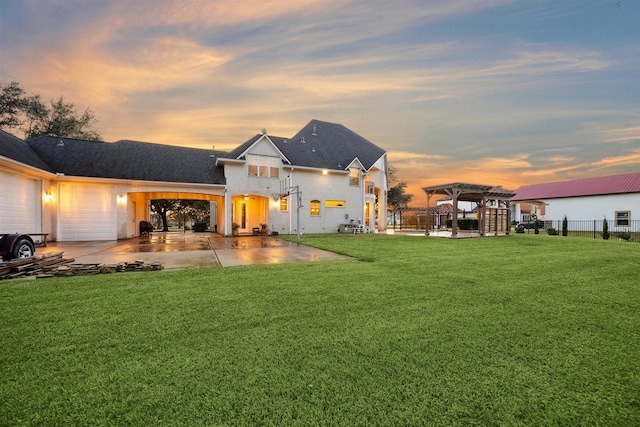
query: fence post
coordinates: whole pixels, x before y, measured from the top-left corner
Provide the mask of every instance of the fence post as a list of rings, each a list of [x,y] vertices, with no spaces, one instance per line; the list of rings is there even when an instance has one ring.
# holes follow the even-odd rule
[[[593,238],[596,239],[596,220],[594,220],[593,225]]]

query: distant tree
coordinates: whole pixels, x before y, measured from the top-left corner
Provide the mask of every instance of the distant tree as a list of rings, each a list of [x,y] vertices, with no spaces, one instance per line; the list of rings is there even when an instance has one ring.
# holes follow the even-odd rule
[[[40,95],[27,95],[25,90],[21,88],[18,82],[14,81],[10,83],[0,83],[0,127],[7,128],[20,128],[24,133],[24,138],[28,139],[42,135],[47,135],[95,140],[102,140],[100,134],[90,128],[97,120],[93,111],[88,108],[83,113],[78,113],[73,103],[65,102],[62,96],[56,101],[51,100],[49,106],[42,102]]]
[[[406,181],[401,181],[397,179],[397,169],[389,165],[388,172],[389,183],[390,185],[387,195],[387,206],[394,214],[393,216],[394,228],[396,224],[396,217],[395,213],[408,206],[412,199],[413,195],[404,193],[407,185]]]
[[[180,207],[180,200],[174,199],[157,199],[155,200],[151,200],[150,204],[151,210],[157,214],[161,218],[162,224],[162,231],[169,231],[168,222],[168,216],[169,212],[178,211]]]
[[[562,221],[562,236],[565,236],[565,238],[568,234],[568,220],[566,215],[565,215]]]
[[[26,96],[25,92],[16,81],[10,83],[0,82],[0,128],[12,128],[22,125],[21,116],[25,107],[25,100]]]

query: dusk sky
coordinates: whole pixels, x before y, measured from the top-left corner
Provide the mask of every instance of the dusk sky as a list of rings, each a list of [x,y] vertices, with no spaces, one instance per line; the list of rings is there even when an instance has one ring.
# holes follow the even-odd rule
[[[392,1],[304,0],[289,1],[93,0],[0,0],[0,81],[17,81],[28,93],[38,93],[46,100],[63,96],[82,110],[92,108],[99,121],[94,127],[107,142],[125,139],[228,151],[266,128],[270,135],[291,137],[312,119],[340,123],[388,151],[390,162],[415,198],[411,205],[427,204],[421,187],[459,181],[516,188],[521,185],[634,172],[640,172],[640,0],[396,0]]]

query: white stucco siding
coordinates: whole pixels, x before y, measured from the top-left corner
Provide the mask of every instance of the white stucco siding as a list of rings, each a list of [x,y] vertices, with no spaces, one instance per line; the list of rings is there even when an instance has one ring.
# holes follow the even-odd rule
[[[292,176],[293,186],[298,186],[302,192],[302,203],[303,207],[300,214],[301,222],[300,228],[303,233],[318,233],[337,232],[340,224],[360,221],[364,224],[364,184],[361,178],[359,186],[350,186],[348,174],[330,173],[325,175],[320,172],[293,171]],[[320,204],[320,216],[311,215],[310,206],[312,200],[318,200]],[[326,200],[340,200],[345,202],[343,207],[327,207]],[[291,201],[291,209],[295,210],[295,201]]]
[[[3,201],[0,205],[0,233],[36,233],[41,232],[40,214],[41,206],[40,181],[16,175],[10,174],[0,171],[0,187],[3,191]]]
[[[600,220],[607,218],[612,226],[616,211],[631,211],[631,220],[640,220],[640,193],[634,193],[632,194],[622,194],[581,197],[558,199],[548,199],[544,200],[547,204],[545,216],[544,220],[562,220],[566,214],[567,220]]]
[[[98,185],[75,183],[60,183],[58,192],[59,196],[58,215],[58,240],[65,241],[117,240],[117,224],[116,185]]]

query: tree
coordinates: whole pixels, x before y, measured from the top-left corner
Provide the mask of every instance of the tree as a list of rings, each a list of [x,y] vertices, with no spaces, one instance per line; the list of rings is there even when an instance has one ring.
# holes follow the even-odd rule
[[[396,178],[397,169],[391,166],[388,169],[390,187],[387,194],[387,206],[394,212],[393,219],[395,229],[396,221],[396,217],[395,213],[401,209],[406,208],[412,199],[413,195],[404,193],[407,185],[405,181],[400,181]]]
[[[563,218],[562,223],[562,236],[565,236],[565,238],[568,234],[568,220],[566,214]]]
[[[606,218],[606,216],[603,220],[603,224],[602,229],[603,229],[602,234],[603,239],[605,240],[609,240],[610,236],[610,234],[608,230],[608,222]]]
[[[162,225],[162,231],[169,231],[168,223],[168,219],[167,217],[168,213],[179,209],[180,201],[176,199],[158,199],[156,200],[151,200],[150,204],[151,210],[161,217]]]
[[[78,113],[74,104],[65,101],[63,95],[56,101],[50,100],[50,107],[42,102],[39,94],[27,95],[24,89],[20,87],[18,82],[14,81],[10,83],[0,83],[0,127],[7,128],[20,128],[24,133],[24,139],[33,138],[42,135],[47,135],[95,140],[102,140],[100,134],[90,128],[97,120],[93,111],[88,108],[83,113]]]
[[[25,106],[25,91],[21,88],[17,82],[14,81],[9,83],[0,82],[0,128],[12,128],[22,125],[21,114],[24,110]]]

